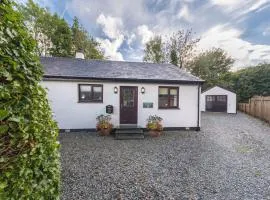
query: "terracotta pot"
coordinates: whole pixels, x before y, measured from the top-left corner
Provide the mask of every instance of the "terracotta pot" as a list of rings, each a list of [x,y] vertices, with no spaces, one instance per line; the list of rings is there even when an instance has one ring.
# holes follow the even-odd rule
[[[151,130],[149,132],[150,136],[154,137],[158,137],[163,133],[161,131]]]
[[[111,128],[106,128],[108,129],[101,129],[99,130],[99,134],[102,136],[106,136],[110,135],[110,134],[112,130]]]

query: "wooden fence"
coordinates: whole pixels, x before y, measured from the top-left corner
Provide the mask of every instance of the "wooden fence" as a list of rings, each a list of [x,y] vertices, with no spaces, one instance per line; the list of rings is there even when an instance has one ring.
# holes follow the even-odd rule
[[[238,105],[238,109],[241,111],[246,113],[250,115],[258,118],[268,122],[269,124],[270,122],[270,96],[265,97],[261,96],[253,96],[249,101],[249,103],[239,103]]]

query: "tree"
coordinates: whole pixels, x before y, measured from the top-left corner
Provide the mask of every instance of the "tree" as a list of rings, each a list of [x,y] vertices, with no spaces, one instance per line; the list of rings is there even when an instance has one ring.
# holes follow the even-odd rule
[[[206,82],[203,87],[208,88],[218,84],[223,86],[230,87],[232,86],[230,82],[229,83],[231,73],[230,72],[231,67],[234,62],[234,61],[230,56],[229,57],[225,51],[219,48],[214,48],[212,49],[207,51],[200,54],[192,60],[188,66],[189,71],[193,74],[201,78],[206,81]]]
[[[86,58],[91,59],[104,59],[104,55],[102,51],[100,51],[99,46],[100,44],[92,37],[89,34],[85,29],[79,22],[78,18],[76,17],[74,17],[73,22],[73,24],[71,28],[72,32],[73,48],[73,53],[74,55],[76,51],[83,51]]]
[[[270,64],[261,64],[257,66],[248,67],[244,69],[242,69],[233,73],[231,79],[233,83],[233,87],[236,92],[238,96],[238,100],[241,102],[246,101],[250,98],[255,95],[270,96]]]
[[[189,61],[192,59],[194,51],[195,48],[200,39],[196,38],[194,40],[193,35],[191,28],[187,30],[180,30],[172,35],[166,45],[166,52],[167,62],[169,62],[181,68],[186,67]]]
[[[58,133],[58,128],[56,122],[52,120],[52,113],[47,99],[45,90],[41,87],[40,83],[43,74],[39,59],[35,52],[36,46],[36,42],[29,34],[20,14],[15,10],[10,0],[2,0],[0,6],[0,79],[1,83],[0,104],[0,199],[59,199],[59,181],[60,177],[59,156],[59,145],[57,141]]]
[[[57,14],[52,15],[48,9],[42,8],[36,3],[33,2],[33,0],[28,0],[27,4],[22,4],[18,6],[18,10],[21,12],[24,17],[24,20],[28,26],[38,44],[38,51],[39,55],[64,56],[62,57],[72,56],[72,34],[70,28],[68,24],[65,20],[60,18]]]
[[[50,39],[51,39],[53,45],[52,46],[50,49],[50,54],[53,56],[60,56],[67,57],[72,56],[72,33],[70,28],[66,21],[64,19],[60,19],[60,17],[56,14],[54,14],[51,18],[51,24],[54,26],[50,28],[52,31],[48,34]]]
[[[76,50],[83,50],[86,58],[93,59],[104,59],[103,53],[99,49],[99,45],[79,23],[78,18],[75,17],[73,23],[72,27],[63,19],[59,15],[50,13],[49,9],[39,7],[39,5],[32,0],[28,0],[27,4],[22,4],[18,5],[18,9],[22,14],[26,23],[38,44],[37,50],[40,56],[51,56],[74,57]]]
[[[37,42],[38,46],[37,51],[39,55],[45,55],[45,56],[50,54],[50,48],[52,45],[51,38],[50,40],[49,35],[52,35],[51,30],[52,32],[52,23],[51,16],[48,10],[44,8],[39,7],[38,4],[34,3],[33,0],[28,0],[26,4],[18,4],[17,7],[19,11],[22,15],[25,23],[33,37]]]
[[[72,34],[74,49],[76,51],[81,50],[85,48],[84,42],[87,40],[87,36],[84,30],[82,30],[82,28],[77,17],[75,16],[73,20],[73,24],[71,28],[72,32]]]
[[[178,66],[178,58],[177,53],[175,49],[172,49],[170,52],[170,63],[176,66]]]
[[[144,52],[145,55],[144,56],[143,61],[157,63],[163,63],[165,58],[163,46],[162,40],[161,36],[155,36],[146,43],[146,46]]]

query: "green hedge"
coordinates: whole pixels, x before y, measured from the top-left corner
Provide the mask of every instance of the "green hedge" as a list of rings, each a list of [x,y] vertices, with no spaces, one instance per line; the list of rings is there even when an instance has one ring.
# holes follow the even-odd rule
[[[46,96],[46,92],[40,85],[43,72],[37,56],[35,52],[36,44],[25,26],[19,13],[14,10],[13,3],[8,0],[2,0],[0,4],[0,78],[1,82],[0,89],[0,170],[0,199],[59,199],[59,184],[60,176],[59,153],[59,144],[57,140],[58,132],[58,128],[56,122],[52,120],[52,113]]]

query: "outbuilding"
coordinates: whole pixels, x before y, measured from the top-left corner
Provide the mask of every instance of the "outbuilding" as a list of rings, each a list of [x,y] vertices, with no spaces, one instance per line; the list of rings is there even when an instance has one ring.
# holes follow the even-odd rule
[[[237,111],[237,105],[236,107],[237,102],[237,98],[235,93],[234,92],[227,89],[223,88],[219,86],[215,86],[201,93],[201,111],[216,112],[234,113],[234,115]]]
[[[73,58],[49,57],[41,57],[41,63],[44,67],[44,75],[42,83],[48,90],[48,97],[57,122],[61,129],[67,129],[71,131],[86,129],[94,130],[96,126],[96,117],[101,114],[111,113],[113,126],[119,126],[123,124],[131,124],[145,128],[147,118],[151,115],[157,115],[163,118],[163,125],[165,129],[179,129],[200,130],[200,100],[202,80],[179,68],[171,64],[161,64],[137,62],[110,61],[108,60],[92,60]]]

